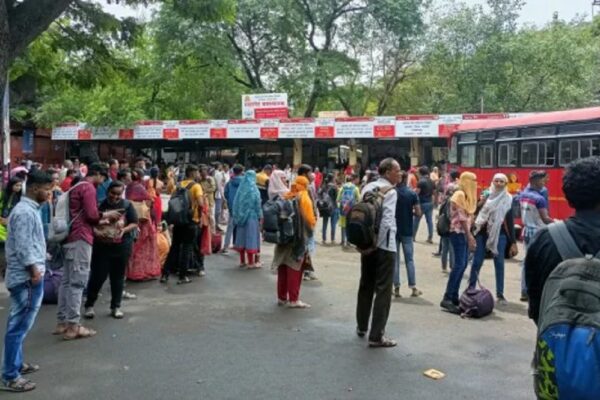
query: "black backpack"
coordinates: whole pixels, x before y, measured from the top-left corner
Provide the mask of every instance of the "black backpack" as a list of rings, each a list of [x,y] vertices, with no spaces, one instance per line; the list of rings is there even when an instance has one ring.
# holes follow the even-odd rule
[[[189,191],[196,182],[191,182],[185,188],[178,184],[175,191],[171,196],[168,203],[168,209],[166,217],[167,222],[172,225],[177,225],[177,226],[193,224],[193,213]]]
[[[334,207],[334,202],[331,198],[329,191],[329,187],[325,186],[320,189],[318,193],[316,202],[317,208],[319,212],[322,216],[329,216],[333,213]]]
[[[354,245],[361,254],[368,254],[374,251],[377,247],[377,237],[382,217],[382,207],[385,196],[394,187],[390,186],[377,188],[364,194],[362,199],[355,205],[351,209],[347,217],[347,222],[346,227],[348,242]]]
[[[446,199],[441,205],[436,225],[436,229],[439,236],[446,236],[450,234],[451,227],[450,210],[450,199]]]
[[[278,197],[272,200],[268,200],[263,206],[263,237],[266,242],[280,245],[292,243],[296,237],[296,226],[298,215],[297,199],[285,200]]]

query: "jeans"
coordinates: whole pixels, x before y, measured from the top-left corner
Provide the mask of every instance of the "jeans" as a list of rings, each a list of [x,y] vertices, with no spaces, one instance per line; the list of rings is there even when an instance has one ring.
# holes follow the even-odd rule
[[[341,230],[341,241],[342,245],[347,245],[347,232],[345,227],[342,227]]]
[[[504,257],[508,239],[506,235],[501,230],[499,237],[497,251],[498,249],[498,255],[494,257],[494,261],[496,284],[496,292],[497,296],[503,296],[504,286]],[[476,237],[477,246],[472,263],[469,282],[469,286],[472,287],[477,283],[479,273],[484,262],[486,253],[486,244],[488,237],[488,235],[484,233],[480,233]]]
[[[441,260],[442,270],[446,270],[449,264],[450,269],[453,269],[454,265],[454,249],[450,241],[450,237],[450,235],[442,236],[440,241],[441,247]]]
[[[230,246],[232,242],[233,236],[234,227],[233,216],[234,215],[230,214],[229,219],[227,225],[225,237],[223,245],[223,249],[225,250],[229,249]]]
[[[214,214],[216,226],[220,225],[219,224],[220,218],[222,213],[223,199],[219,198],[216,198],[215,201]]]
[[[409,288],[413,288],[416,287],[415,267],[413,255],[414,253],[414,245],[412,236],[405,236],[396,241],[396,255],[394,265],[394,286],[399,287],[401,283],[400,280],[400,265],[401,261],[400,250],[401,246],[404,256],[407,274],[408,284]]]
[[[356,317],[358,330],[366,332],[369,326],[369,319],[372,311],[372,319],[369,340],[375,342],[381,340],[384,333],[388,318],[391,304],[392,287],[393,281],[394,253],[380,249],[377,250],[367,255],[361,255],[361,275],[358,294]]]
[[[4,344],[2,367],[2,380],[7,381],[16,379],[20,377],[20,373],[23,363],[23,343],[25,338],[35,322],[35,319],[40,308],[43,296],[43,281],[36,285],[32,285],[31,281],[27,281],[9,289],[11,302],[7,321],[7,325]]]
[[[329,221],[331,221],[331,232],[330,237],[332,242],[335,242],[337,224],[339,217],[339,210],[335,209],[332,213],[332,215],[328,216],[323,216],[322,236],[322,240],[326,242],[327,234],[327,230]]]
[[[521,290],[522,294],[526,294],[527,292],[527,287],[525,277],[525,259],[527,252],[529,246],[530,240],[526,235],[523,239],[524,251],[523,261],[521,263]]]
[[[92,246],[83,240],[79,240],[75,242],[68,243],[63,246],[64,254],[64,259],[63,274],[59,291],[57,319],[59,323],[79,324],[80,320],[80,314],[83,292],[88,282],[90,272],[91,260]]]
[[[469,252],[466,234],[452,232],[450,235],[450,241],[454,250],[454,266],[451,271],[449,277],[445,294],[444,295],[444,300],[449,300],[458,306],[460,285],[461,281],[467,266]]]
[[[432,241],[433,235],[433,221],[432,217],[433,209],[433,202],[428,202],[426,203],[421,203],[422,216],[417,217],[416,215],[413,220],[413,237],[416,237],[419,228],[421,217],[424,216],[426,220],[428,231],[428,235],[427,239]]]
[[[120,308],[124,286],[125,272],[132,249],[132,245],[126,243],[118,245],[94,245],[92,256],[91,270],[90,277],[87,288],[87,295],[85,307],[93,307],[98,297],[100,291],[107,278],[110,278],[111,298],[110,309]]]

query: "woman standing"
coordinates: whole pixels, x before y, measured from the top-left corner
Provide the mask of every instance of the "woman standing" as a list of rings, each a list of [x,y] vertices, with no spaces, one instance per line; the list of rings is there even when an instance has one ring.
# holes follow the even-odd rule
[[[248,170],[243,177],[241,183],[235,196],[233,210],[233,220],[236,234],[234,244],[235,249],[240,253],[240,268],[255,269],[260,268],[255,262],[255,257],[260,251],[260,225],[263,217],[260,193],[256,184],[256,172],[253,170]]]
[[[132,171],[132,181],[128,186],[125,193],[126,199],[131,201],[138,217],[139,234],[133,246],[133,250],[127,270],[127,279],[136,281],[152,279],[159,277],[161,273],[161,269],[158,257],[157,244],[157,226],[152,205],[152,199],[145,187],[143,180],[144,172],[137,168]]]
[[[310,305],[299,300],[299,296],[302,277],[302,270],[308,256],[308,242],[313,233],[316,222],[312,201],[308,191],[309,181],[305,176],[298,176],[291,188],[291,191],[284,196],[285,199],[290,200],[295,198],[298,200],[299,218],[296,224],[297,232],[295,241],[289,244],[281,245],[277,245],[275,249],[272,268],[277,270],[278,274],[277,285],[278,305],[282,306],[286,305],[290,308],[310,308]]]
[[[23,184],[23,180],[17,177],[12,177],[2,193],[1,191],[2,197],[0,199],[0,242],[5,243],[7,236],[7,223],[9,215],[12,210],[21,199]]]
[[[485,258],[486,250],[490,251],[494,257],[497,301],[501,304],[507,304],[504,295],[504,260],[507,247],[514,250],[516,241],[514,229],[514,220],[512,210],[512,198],[507,189],[508,179],[506,175],[498,173],[494,177],[489,190],[489,195],[475,220],[475,235],[477,246],[474,256],[470,274],[469,287],[475,287],[479,273]]]
[[[268,196],[270,201],[278,197],[282,198],[289,191],[288,184],[285,171],[279,170],[274,170],[270,178],[268,188]]]
[[[158,179],[159,172],[159,168],[155,166],[150,169],[150,178],[147,182],[148,192],[153,201],[153,208],[157,227],[160,226],[162,219],[162,200],[160,195],[163,192],[164,184],[161,180]]]
[[[95,312],[93,308],[99,293],[106,279],[110,277],[111,297],[111,316],[120,320],[124,315],[120,308],[124,290],[125,271],[133,248],[133,231],[137,228],[138,218],[135,210],[130,201],[123,199],[124,184],[119,181],[114,181],[108,186],[107,197],[99,206],[99,211],[118,210],[123,211],[121,219],[115,226],[104,229],[100,227],[96,229],[92,255],[91,270],[87,288],[87,298],[85,304],[84,317],[89,319],[94,318]]]
[[[323,219],[322,232],[322,240],[323,244],[327,244],[327,230],[330,222],[331,227],[331,232],[330,234],[331,244],[335,244],[336,229],[341,210],[337,206],[337,196],[338,190],[334,182],[334,176],[331,174],[327,174],[318,194],[318,200],[321,204],[321,208],[318,209]],[[322,208],[324,204],[327,208]]]
[[[450,199],[450,241],[454,251],[454,265],[449,277],[445,294],[440,306],[451,313],[460,314],[459,303],[459,293],[461,280],[467,266],[469,251],[475,251],[476,245],[476,241],[470,230],[474,213],[475,213],[477,204],[477,186],[476,175],[470,172],[463,172],[460,176],[458,187]]]

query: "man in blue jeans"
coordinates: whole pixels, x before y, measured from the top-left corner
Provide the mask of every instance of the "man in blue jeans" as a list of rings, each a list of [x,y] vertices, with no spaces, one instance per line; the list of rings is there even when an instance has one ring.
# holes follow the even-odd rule
[[[397,195],[396,210],[395,216],[397,229],[396,236],[396,257],[394,265],[394,296],[398,298],[401,297],[400,290],[400,264],[401,260],[400,251],[401,246],[407,270],[408,286],[412,290],[411,297],[417,297],[423,294],[416,286],[415,266],[414,261],[413,224],[413,217],[419,217],[422,215],[417,194],[407,187],[407,181],[408,175],[404,170],[401,174],[401,179],[399,184],[396,188]]]
[[[41,172],[34,172],[28,176],[26,194],[11,212],[8,221],[8,235],[5,247],[7,264],[5,283],[10,295],[11,301],[6,330],[2,363],[2,380],[0,390],[16,392],[26,392],[34,389],[37,385],[21,376],[39,370],[39,366],[23,362],[23,343],[26,336],[33,325],[41,304],[43,296],[43,278],[45,271],[46,249],[43,227],[39,210],[41,203],[47,201],[52,185],[52,180],[50,176]]]
[[[430,177],[429,167],[423,166],[419,168],[419,174],[420,178],[415,192],[418,194],[420,206],[422,214],[414,216],[414,229],[412,235],[416,241],[416,235],[418,231],[421,218],[424,214],[426,220],[428,231],[427,243],[433,244],[433,221],[432,217],[433,209],[433,202],[434,184]]]

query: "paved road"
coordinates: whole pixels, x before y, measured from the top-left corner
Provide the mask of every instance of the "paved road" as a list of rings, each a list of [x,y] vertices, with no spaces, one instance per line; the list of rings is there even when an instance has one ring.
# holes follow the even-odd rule
[[[34,393],[12,397],[32,399],[243,399],[482,399],[532,399],[529,366],[535,334],[533,324],[527,319],[525,305],[519,302],[519,266],[514,261],[507,264],[506,291],[510,304],[483,320],[466,320],[440,311],[439,304],[447,278],[439,269],[439,260],[430,256],[436,247],[419,242],[416,246],[417,280],[425,295],[420,299],[404,298],[394,301],[387,330],[389,335],[399,340],[399,346],[393,349],[367,349],[365,341],[355,337],[354,307],[359,273],[359,254],[334,247],[318,246],[315,264],[320,280],[303,284],[302,298],[314,306],[309,310],[289,310],[275,306],[275,277],[267,268],[255,271],[238,270],[236,254],[216,255],[207,259],[208,275],[188,285],[176,286],[173,281],[167,286],[154,282],[128,285],[128,290],[138,294],[139,299],[125,303],[126,318],[119,322],[108,317],[109,294],[105,291],[96,309],[99,316],[90,324],[100,332],[96,338],[65,343],[50,334],[54,324],[55,306],[44,306],[25,347],[26,359],[41,364],[42,370],[34,376],[39,388]],[[493,289],[494,281],[492,264],[486,260],[481,280]],[[435,368],[448,374],[444,380],[434,381],[423,376],[423,370]],[[5,321],[8,301],[4,291],[0,295],[1,317]],[[273,247],[263,246],[263,260],[269,265]]]

